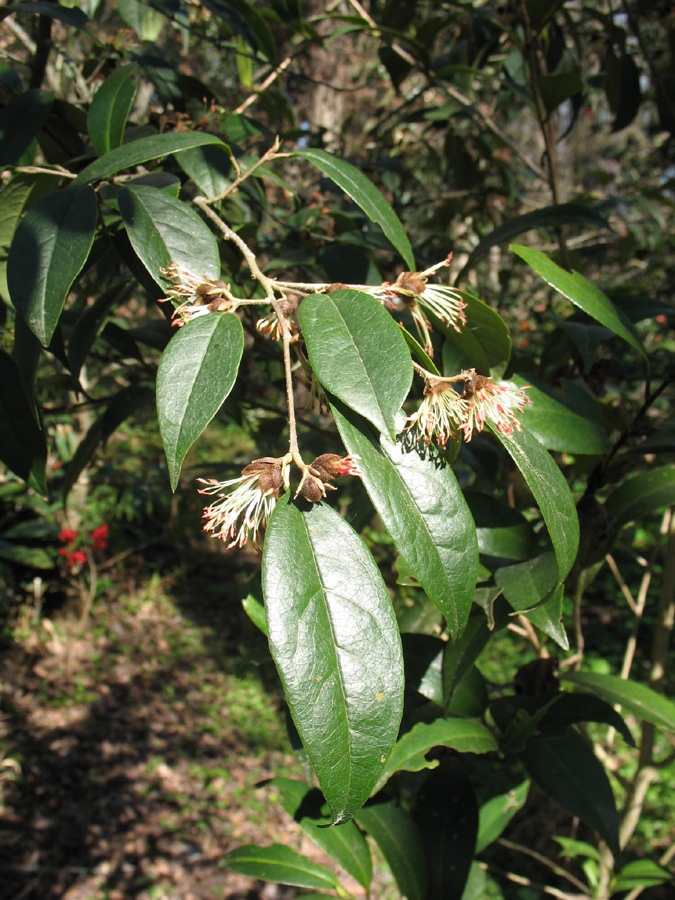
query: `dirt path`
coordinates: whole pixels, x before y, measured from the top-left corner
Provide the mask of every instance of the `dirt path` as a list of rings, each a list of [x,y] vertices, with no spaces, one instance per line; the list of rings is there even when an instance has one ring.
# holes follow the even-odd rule
[[[287,744],[264,640],[243,615],[239,603],[199,594],[198,603],[166,581],[155,577],[142,589],[98,599],[84,637],[74,638],[64,622],[43,621],[3,654],[0,741],[11,761],[0,771],[0,897],[4,900],[227,900],[296,896],[290,889],[258,885],[224,870],[220,860],[231,847],[249,841],[290,840],[300,848],[299,831],[254,784],[277,773],[300,775]]]

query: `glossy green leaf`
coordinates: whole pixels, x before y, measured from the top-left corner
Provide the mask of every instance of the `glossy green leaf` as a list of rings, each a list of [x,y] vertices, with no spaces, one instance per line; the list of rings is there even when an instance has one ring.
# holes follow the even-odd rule
[[[464,495],[476,527],[478,545],[480,553],[494,557],[517,560],[528,559],[536,553],[537,544],[535,535],[531,525],[521,513],[490,495],[471,490],[465,490]]]
[[[455,280],[457,285],[479,259],[485,255],[492,247],[512,240],[521,234],[534,229],[555,228],[565,225],[576,224],[590,228],[610,229],[606,219],[594,209],[577,203],[567,203],[546,207],[512,218],[498,226],[481,240],[468,257],[467,261]]]
[[[181,265],[198,277],[204,277],[214,280],[220,276],[220,261],[218,247],[215,237],[203,220],[186,204],[153,187],[138,185],[121,188],[118,196],[119,206],[129,238],[136,253],[157,283],[163,286],[167,283],[159,271],[172,263]]]
[[[7,269],[8,285],[13,304],[31,330],[45,347],[49,345],[71,286],[87,260],[94,240],[97,215],[97,199],[92,187],[77,188],[72,187],[49,194],[30,209],[19,224],[9,254]]]
[[[219,196],[232,182],[232,153],[228,145],[208,145],[194,148],[174,154],[176,161],[207,198]]]
[[[405,340],[413,354],[422,367],[432,374],[437,375],[441,374],[434,362],[414,336],[409,333],[404,327],[402,333]]]
[[[619,704],[626,710],[643,720],[675,734],[675,702],[650,688],[639,683],[616,676],[584,672],[564,672],[564,679],[591,691],[612,704]]]
[[[34,406],[24,390],[16,363],[5,351],[0,350],[0,460],[13,472],[41,493],[46,494],[45,470],[47,455],[46,436],[36,420]]]
[[[481,806],[479,810],[479,824],[475,852],[478,854],[497,839],[503,832],[516,813],[524,806],[529,790],[530,782],[526,780],[511,790],[492,798]]]
[[[378,790],[396,771],[419,771],[426,768],[432,769],[438,765],[438,759],[427,759],[426,754],[435,747],[447,747],[462,753],[486,753],[496,751],[497,745],[494,736],[482,723],[458,718],[439,718],[430,723],[420,722],[398,740],[385,766],[378,784]]]
[[[362,419],[335,402],[332,409],[340,435],[349,452],[360,457],[364,484],[371,500],[404,560],[431,600],[443,614],[453,637],[459,636],[469,616],[476,579],[478,552],[474,523],[451,468],[429,457],[422,459],[415,449],[405,450],[401,442],[394,443],[383,435],[378,437]]]
[[[478,811],[473,787],[460,762],[450,758],[444,758],[438,767],[430,772],[417,795],[414,811],[414,819],[421,833],[428,859],[429,887],[426,900],[461,900],[473,858],[478,825]]]
[[[235,849],[226,855],[223,860],[223,866],[240,874],[257,879],[312,889],[335,889],[340,884],[334,874],[326,867],[313,862],[290,848],[279,844],[273,844],[267,847],[259,847],[250,843]]]
[[[167,459],[172,490],[176,488],[183,460],[189,449],[218,411],[235,383],[243,350],[244,340],[243,329],[238,317],[230,313],[215,312],[190,321],[175,334],[163,354],[157,373],[157,406],[160,431]]]
[[[565,650],[569,650],[569,644],[562,621],[562,588],[556,588],[557,578],[557,567],[553,554],[546,554],[512,566],[500,568],[495,574],[495,582],[502,589],[504,596],[514,610],[523,614],[536,626],[558,643]],[[541,602],[548,597],[546,603]]]
[[[462,326],[458,334],[453,328],[445,326],[436,319],[433,326],[446,336],[446,343],[449,342],[463,354],[468,366],[475,367],[480,374],[490,375],[495,378],[500,378],[503,374],[510,358],[511,350],[511,341],[506,324],[502,318],[484,302],[464,291],[457,291],[466,306],[464,311],[467,318],[467,324]]]
[[[163,134],[142,137],[124,144],[111,150],[87,166],[72,183],[75,186],[102,179],[121,171],[179,151],[202,145],[213,144],[224,146],[222,141],[214,135],[204,132],[182,132],[174,131]]]
[[[560,583],[565,579],[575,561],[579,540],[579,525],[574,501],[564,477],[545,448],[523,427],[522,431],[514,431],[512,436],[508,436],[495,429],[489,428],[512,458],[527,483],[544,518],[556,556]]]
[[[10,299],[6,278],[7,261],[11,244],[18,224],[25,210],[29,209],[43,197],[56,187],[58,180],[58,175],[52,175],[24,173],[17,173],[0,189],[0,296],[9,303]]]
[[[30,145],[49,115],[54,99],[54,91],[30,90],[22,93],[9,102],[0,112],[0,168],[16,164]]]
[[[88,132],[95,151],[99,157],[113,149],[121,146],[127,121],[136,93],[136,87],[131,77],[136,69],[134,65],[117,68],[103,83],[97,91],[91,103],[87,117]]]
[[[527,407],[524,414],[527,430],[548,450],[581,455],[585,454],[596,455],[607,453],[612,445],[601,421],[589,419],[579,414],[555,397],[552,391],[542,382],[531,376],[514,375],[513,382],[520,387],[528,387],[526,394],[532,405]]]
[[[315,294],[303,299],[298,311],[299,320],[314,373],[325,389],[369,421],[383,434],[395,435],[394,420],[411,386],[413,370],[410,354],[400,328],[377,300],[368,294],[354,290],[340,290],[327,294]]]
[[[570,730],[561,736],[530,741],[522,754],[523,761],[529,773],[541,788],[572,814],[597,831],[608,843],[614,854],[618,854],[618,818],[613,794],[605,771],[590,747],[577,732]]]
[[[395,879],[401,894],[408,900],[426,900],[428,883],[426,854],[419,832],[409,815],[393,801],[365,806],[356,815],[357,823],[362,826],[377,844]]]
[[[308,509],[290,502],[288,494],[277,503],[268,525],[264,544],[262,575],[270,648],[282,681],[291,713],[336,824],[349,820],[366,800],[384,768],[395,741],[402,712],[403,688],[403,663],[399,632],[389,597],[377,567],[361,539],[333,509],[322,502]]]
[[[339,827],[333,828],[325,827],[331,824],[331,817],[325,811],[325,801],[320,791],[308,788],[306,783],[286,778],[280,777],[270,781],[270,787],[278,791],[282,807],[300,826],[303,830],[328,856],[336,862],[353,878],[368,891],[372,877],[372,862],[370,852],[364,837],[353,821],[344,823]]]
[[[369,220],[380,225],[385,235],[400,254],[411,272],[415,269],[414,253],[406,233],[398,217],[385,198],[369,179],[351,164],[321,149],[307,149],[295,152],[289,155],[302,157],[312,163],[341,188],[363,211]]]
[[[646,359],[645,351],[633,327],[626,317],[614,306],[606,295],[594,284],[577,272],[568,272],[556,264],[540,251],[516,245],[511,245],[511,250],[525,261],[550,285],[586,313],[625,341]]]
[[[606,504],[606,508],[616,520],[617,524],[623,525],[647,515],[657,513],[666,507],[675,503],[675,463],[643,472],[623,482],[610,496]]]

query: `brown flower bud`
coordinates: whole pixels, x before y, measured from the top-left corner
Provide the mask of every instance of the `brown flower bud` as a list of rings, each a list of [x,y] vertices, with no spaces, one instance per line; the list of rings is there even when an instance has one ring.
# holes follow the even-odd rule
[[[319,480],[313,476],[309,475],[303,480],[300,488],[300,492],[305,499],[312,503],[320,502],[325,497],[325,492],[322,488]]]
[[[339,475],[338,469],[341,458],[338,454],[328,453],[318,456],[311,464],[311,468],[317,472],[321,480],[324,484],[331,481]]]
[[[461,396],[464,399],[471,399],[474,395],[477,392],[490,382],[490,377],[479,375],[474,372],[472,372],[470,379],[465,382],[464,390]]]
[[[261,458],[252,462],[242,469],[241,474],[243,476],[258,474],[258,484],[263,495],[274,495],[278,500],[280,487],[283,485],[283,475],[281,467],[278,460],[274,458]]]
[[[404,272],[399,275],[393,287],[398,288],[409,295],[411,294],[415,297],[419,297],[425,290],[427,282],[419,273]]]
[[[336,282],[329,285],[325,288],[325,293],[330,293],[334,291],[344,289],[348,289],[348,285],[344,283],[340,282]]]
[[[423,395],[426,396],[438,394],[448,390],[450,386],[448,383],[436,378],[429,378],[425,383]]]

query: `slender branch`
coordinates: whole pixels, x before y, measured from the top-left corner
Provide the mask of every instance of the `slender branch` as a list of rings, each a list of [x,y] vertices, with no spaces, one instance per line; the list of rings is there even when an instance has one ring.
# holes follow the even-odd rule
[[[439,382],[451,384],[470,381],[476,374],[475,369],[468,370],[464,370],[459,374],[451,376],[441,376],[433,374],[413,360],[413,366],[415,370],[427,380],[431,380]]]
[[[247,110],[258,98],[290,64],[293,57],[289,55],[272,71],[258,87],[254,87],[251,94],[233,111],[235,115],[241,114]]]
[[[278,318],[282,333],[284,366],[288,407],[289,429],[289,451],[292,455],[295,463],[303,470],[307,468],[300,456],[298,447],[290,353],[291,335],[286,318],[275,295],[273,282],[262,271],[258,265],[255,255],[239,235],[234,231],[210,208],[208,200],[201,196],[193,198],[193,203],[213,222],[220,231],[225,239],[234,243],[242,253],[252,275],[262,287],[265,292],[267,300],[271,305]]]
[[[500,837],[497,842],[508,849],[514,850],[530,857],[551,870],[559,877],[567,881],[586,895],[588,893],[586,885],[574,876],[570,874],[562,867],[553,862],[541,854],[525,846]]]
[[[214,197],[208,198],[194,198],[203,200],[207,204],[214,204],[224,199],[238,188],[243,181],[249,177],[260,167],[275,156],[280,147],[281,143],[280,139],[277,135],[271,148],[266,151],[246,172],[239,172],[234,181],[220,194]]]

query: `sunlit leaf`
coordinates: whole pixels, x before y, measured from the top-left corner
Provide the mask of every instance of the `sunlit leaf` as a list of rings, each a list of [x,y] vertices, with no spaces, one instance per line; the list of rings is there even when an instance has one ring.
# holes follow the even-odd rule
[[[368,798],[385,765],[395,741],[402,710],[403,688],[403,661],[398,628],[386,588],[372,558],[361,539],[337,513],[323,502],[308,509],[290,502],[288,494],[276,504],[265,535],[262,575],[270,648],[282,681],[291,713],[332,814],[334,825],[349,820]]]
[[[238,317],[230,313],[214,312],[191,321],[178,330],[164,352],[157,372],[157,406],[160,430],[168,464],[172,490],[176,489],[182,463],[189,449],[218,411],[235,383],[244,345],[243,329]]]
[[[326,867],[313,862],[290,848],[279,844],[273,844],[267,847],[259,847],[251,843],[237,848],[226,855],[223,860],[223,865],[227,868],[251,878],[313,889],[334,889],[340,884],[334,874]]]

